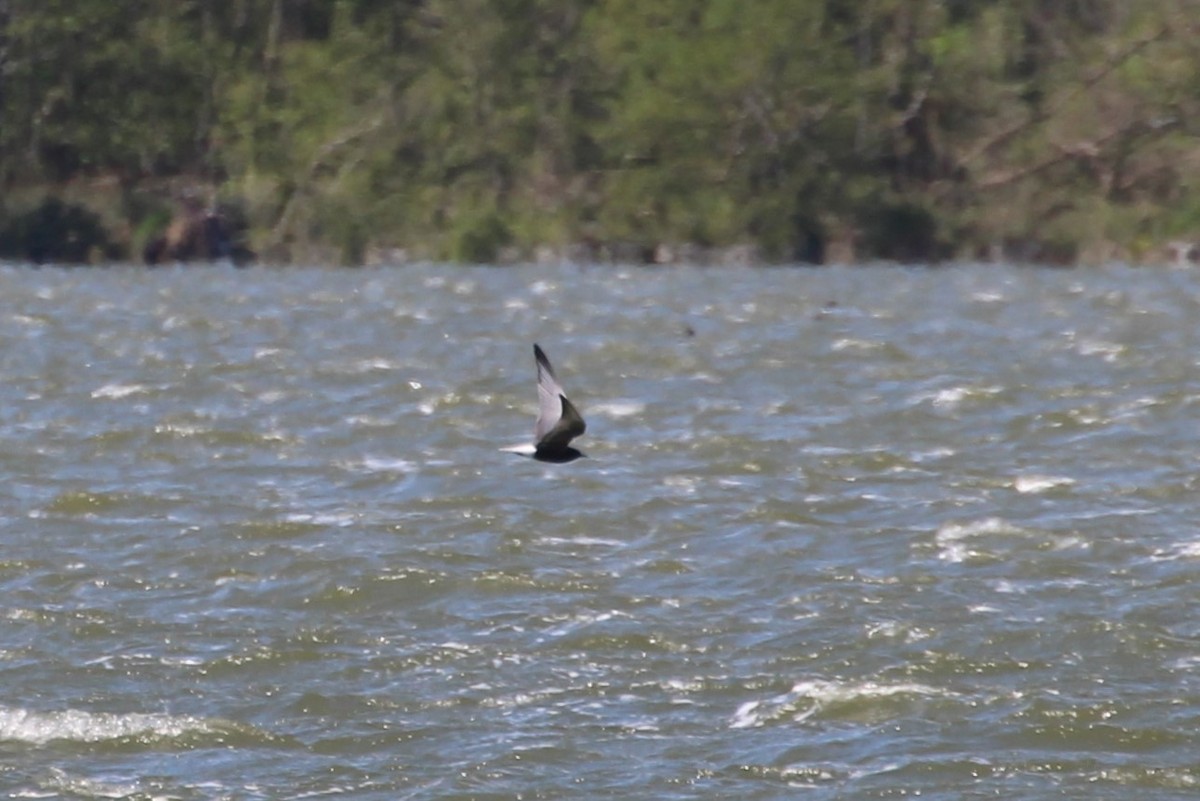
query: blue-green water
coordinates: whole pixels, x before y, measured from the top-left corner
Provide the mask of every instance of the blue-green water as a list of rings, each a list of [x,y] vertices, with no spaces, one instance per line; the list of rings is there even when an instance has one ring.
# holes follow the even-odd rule
[[[511,268],[44,270],[0,267],[0,790],[12,797],[203,799],[542,799],[1193,798],[1200,789],[1200,500],[1200,272],[1116,268],[1070,271],[968,265],[947,269],[630,269],[576,266]],[[538,464],[497,450],[529,439],[536,407],[531,342],[542,343],[590,429],[577,443],[591,458],[563,466]]]

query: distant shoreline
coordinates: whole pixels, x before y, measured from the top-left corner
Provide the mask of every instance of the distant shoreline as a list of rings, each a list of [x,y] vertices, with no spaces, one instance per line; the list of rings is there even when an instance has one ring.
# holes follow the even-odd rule
[[[522,244],[502,235],[457,255],[435,238],[409,246],[359,242],[350,254],[333,243],[314,239],[253,246],[268,238],[252,229],[237,201],[176,201],[159,187],[126,189],[95,183],[89,189],[33,187],[25,206],[10,202],[6,215],[0,216],[0,259],[37,264],[79,266],[119,262],[159,264],[233,261],[240,266],[255,263],[283,266],[294,264],[327,264],[344,266],[395,265],[436,262],[499,265],[566,262],[595,264],[728,266],[761,267],[788,265],[813,266],[872,263],[937,266],[958,263],[1014,263],[1042,266],[1071,267],[1118,262],[1141,265],[1197,266],[1200,262],[1200,240],[1177,238],[1133,248],[1102,240],[1076,245],[1010,237],[987,246],[927,242],[922,248],[901,236],[896,255],[862,247],[857,232],[843,232],[837,237],[812,239],[806,251],[773,258],[757,244],[702,245],[690,242],[590,238],[565,244]],[[220,198],[219,189],[189,186],[184,197]],[[131,206],[142,210],[139,217],[122,217],[116,210]],[[163,250],[171,236],[180,241],[178,250]],[[219,224],[219,242],[203,240]],[[122,194],[135,196],[135,202],[121,199]]]

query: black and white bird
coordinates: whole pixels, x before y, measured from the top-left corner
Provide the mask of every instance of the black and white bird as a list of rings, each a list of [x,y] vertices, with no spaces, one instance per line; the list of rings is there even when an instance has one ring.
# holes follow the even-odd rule
[[[539,409],[534,431],[534,443],[502,449],[508,452],[517,453],[543,462],[568,463],[586,455],[569,445],[572,439],[583,434],[586,429],[585,421],[573,404],[569,401],[557,379],[549,361],[542,349],[534,343],[534,353],[537,370]]]

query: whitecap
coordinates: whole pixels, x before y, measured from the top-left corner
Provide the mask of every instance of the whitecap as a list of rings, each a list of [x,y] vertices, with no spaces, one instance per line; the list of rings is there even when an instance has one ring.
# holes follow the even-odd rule
[[[1085,356],[1099,355],[1104,361],[1112,362],[1125,351],[1125,346],[1116,343],[1099,340],[1083,339],[1078,342],[1076,349],[1079,354]]]
[[[1018,493],[1027,494],[1038,494],[1059,487],[1071,486],[1076,483],[1074,479],[1068,477],[1031,474],[1018,476],[1013,482],[1013,487]]]
[[[576,537],[558,537],[554,536],[538,538],[537,542],[542,545],[555,546],[569,545],[580,546],[611,547],[623,547],[626,543],[619,540],[606,538],[588,536],[584,535]]]
[[[377,357],[362,359],[352,362],[349,366],[348,372],[352,374],[368,373],[378,371],[390,371],[400,368],[399,364],[391,360]]]
[[[15,797],[34,798],[60,797],[66,795],[73,797],[119,799],[137,797],[141,792],[142,788],[135,784],[124,784],[88,778],[71,776],[56,768],[52,770],[50,779],[43,786],[49,788],[44,794],[35,795],[27,793]]]
[[[837,352],[849,350],[859,351],[876,350],[885,347],[885,343],[879,341],[865,340],[850,338],[842,338],[833,342],[830,347],[832,351]]]
[[[946,408],[959,405],[962,401],[968,397],[969,391],[963,387],[955,387],[937,391],[931,396],[925,396],[925,399],[930,400],[935,407]]]
[[[351,513],[304,513],[298,512],[285,515],[284,520],[288,523],[294,523],[336,527],[346,527],[354,525],[358,520],[358,515]]]
[[[107,384],[95,390],[91,393],[91,398],[121,399],[132,395],[145,393],[149,390],[149,386],[142,384]]]
[[[922,451],[918,451],[911,453],[909,458],[915,463],[919,464],[925,461],[932,460],[939,460],[953,456],[957,453],[953,448],[942,446]]]
[[[78,710],[68,710],[42,713],[20,708],[0,708],[0,741],[13,741],[42,745],[58,740],[93,743],[122,738],[146,736],[176,737],[188,732],[215,730],[212,724],[193,717],[135,713],[126,714],[94,713]]]
[[[949,523],[940,527],[935,534],[935,541],[941,550],[939,559],[953,563],[961,563],[977,554],[966,544],[969,539],[984,536],[1021,534],[1024,530],[998,517],[990,517],[967,523]]]
[[[1178,559],[1193,559],[1200,558],[1200,540],[1196,541],[1175,544],[1168,548],[1160,548],[1155,550],[1150,557],[1152,561],[1172,561]]]
[[[193,424],[173,423],[156,424],[154,428],[155,433],[173,435],[181,437],[194,437],[209,433],[212,429]]]
[[[1195,656],[1186,656],[1172,661],[1167,665],[1169,669],[1175,670],[1192,672],[1200,668],[1200,655]]]
[[[338,467],[357,472],[374,473],[378,472],[393,473],[410,473],[416,469],[416,464],[408,460],[397,458],[377,457],[367,456],[357,461],[340,463]]]
[[[357,427],[376,428],[381,428],[389,426],[393,424],[393,418],[367,414],[361,415],[351,415],[346,418],[346,423],[351,426]]]
[[[547,631],[547,636],[556,638],[565,636],[592,625],[605,622],[617,618],[629,618],[628,614],[615,610],[604,612],[592,612],[573,615]]]
[[[940,389],[934,392],[927,392],[916,395],[911,402],[915,404],[929,403],[937,409],[946,410],[955,409],[966,401],[975,398],[995,396],[1001,392],[1003,388],[996,386],[960,386]]]
[[[865,632],[868,639],[874,639],[879,638],[892,639],[911,644],[931,637],[929,632],[918,627],[913,627],[897,621],[884,621],[867,627]]]
[[[989,517],[966,523],[949,523],[940,527],[935,536],[936,541],[940,544],[967,539],[973,537],[1000,534],[1018,534],[1024,532],[1021,528],[999,517]]]
[[[773,721],[786,720],[792,722],[802,722],[831,705],[904,696],[938,697],[950,694],[929,686],[913,682],[882,684],[873,681],[841,682],[818,680],[805,680],[797,683],[787,692],[762,701],[753,701],[742,704],[735,712],[730,722],[730,728],[742,728],[759,727]]]
[[[612,418],[622,418],[634,416],[642,413],[646,409],[646,404],[642,402],[625,400],[626,401],[614,401],[591,405],[591,411],[596,414],[606,415]]]
[[[183,656],[179,657],[169,656],[164,656],[159,659],[160,664],[170,667],[192,667],[201,666],[205,664],[204,660],[198,657],[192,656]]]
[[[1001,608],[990,604],[975,604],[968,606],[968,612],[975,614],[995,614],[1001,612]]]

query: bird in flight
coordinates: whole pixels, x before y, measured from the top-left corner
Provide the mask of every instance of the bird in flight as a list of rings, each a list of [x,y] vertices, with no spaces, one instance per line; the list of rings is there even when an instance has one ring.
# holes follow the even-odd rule
[[[534,443],[503,449],[507,451],[527,456],[539,461],[555,463],[567,463],[586,455],[569,445],[570,441],[585,432],[586,424],[579,412],[567,398],[555,375],[548,358],[538,344],[533,344],[537,371],[539,410],[534,431]]]

